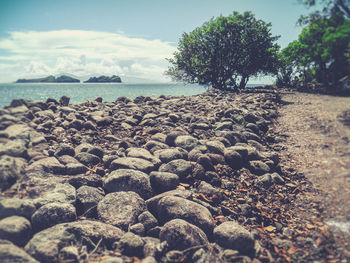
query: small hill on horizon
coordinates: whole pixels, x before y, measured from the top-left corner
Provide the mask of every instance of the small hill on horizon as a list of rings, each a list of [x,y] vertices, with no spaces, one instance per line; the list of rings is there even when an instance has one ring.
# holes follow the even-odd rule
[[[115,75],[113,75],[110,77],[102,75],[103,76],[95,77],[91,77],[86,81],[83,82],[85,83],[120,83],[122,82],[120,77]]]
[[[80,83],[80,80],[66,75],[62,75],[58,77],[57,78],[51,75],[43,78],[27,79],[19,79],[15,82],[18,83]]]

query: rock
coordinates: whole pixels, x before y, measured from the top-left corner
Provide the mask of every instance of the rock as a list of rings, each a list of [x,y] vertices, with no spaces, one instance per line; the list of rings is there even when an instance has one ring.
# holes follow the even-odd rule
[[[135,234],[140,236],[144,236],[145,233],[145,229],[142,223],[137,223],[129,227],[129,231]]]
[[[104,192],[101,190],[95,187],[87,186],[82,186],[77,189],[76,202],[77,211],[78,215],[82,215],[86,217],[95,218],[97,218],[97,207],[98,203],[102,200],[104,196]]]
[[[127,191],[131,191],[135,192],[140,195],[143,199],[147,199],[151,197],[153,192],[151,186],[150,181],[150,177],[146,174],[140,171],[129,169],[119,169],[114,171],[105,179],[103,188],[109,193],[114,192]]]
[[[135,256],[141,258],[143,257],[143,250],[144,242],[142,238],[141,237],[130,232],[128,232],[123,235],[118,243],[118,244],[117,248],[121,251],[123,255],[130,256],[130,257]]]
[[[85,185],[87,186],[96,187],[102,187],[103,183],[102,177],[99,175],[92,173],[92,174],[85,175],[87,174],[82,174],[76,175],[73,177],[68,178],[67,181],[61,181],[64,183],[66,182],[73,186],[73,187],[77,189],[78,188]]]
[[[272,181],[277,184],[280,184],[281,185],[285,183],[285,180],[277,173],[272,173],[271,176]]]
[[[68,246],[63,248],[62,248],[59,253],[59,259],[65,262],[66,261],[72,263],[78,263],[79,261],[79,252],[77,248],[78,247],[72,246]]]
[[[179,176],[175,174],[166,172],[151,172],[150,177],[150,182],[152,187],[155,192],[160,193],[172,190],[174,189],[178,186],[179,182]]]
[[[211,127],[209,124],[205,123],[195,123],[191,125],[192,129],[205,130],[209,130]]]
[[[263,162],[258,160],[254,161],[250,161],[249,164],[249,169],[252,173],[257,175],[260,176],[264,174],[269,173],[270,169],[270,167]]]
[[[214,238],[217,243],[224,248],[230,249],[237,250],[241,253],[247,255],[251,255],[254,251],[254,240],[251,234],[245,228],[241,226],[236,222],[232,221],[228,221],[223,223],[216,227],[215,227],[213,232]]]
[[[153,153],[158,150],[170,148],[169,147],[167,144],[157,141],[151,140],[152,141],[148,141],[145,145],[145,148],[148,150]]]
[[[61,223],[70,222],[76,220],[77,216],[75,207],[71,204],[67,203],[53,202],[42,206],[32,215],[31,220],[34,232],[37,232],[55,225]]]
[[[69,124],[68,126],[69,128],[73,128],[79,131],[83,128],[83,125],[85,123],[81,120],[77,119],[73,119]]]
[[[206,142],[206,146],[209,151],[209,152],[218,154],[223,155],[224,155],[225,147],[225,145],[220,141],[210,141]]]
[[[177,136],[174,142],[177,147],[180,147],[188,151],[190,151],[196,147],[199,143],[197,139],[191,136],[187,135]]]
[[[166,241],[170,249],[183,250],[195,246],[208,245],[208,240],[205,234],[201,229],[196,226],[189,223],[181,219],[175,219],[168,222],[163,226],[159,236],[161,242]]]
[[[152,228],[156,227],[158,225],[158,221],[157,220],[149,211],[146,211],[142,213],[138,216],[138,221],[143,224],[144,227],[146,231],[147,231]]]
[[[182,251],[174,250],[170,250],[172,251],[168,251],[162,259],[161,261],[165,263],[175,263],[183,261],[185,257],[184,253],[180,252]]]
[[[183,135],[184,135],[185,132],[183,131],[172,131],[166,136],[165,143],[170,146],[175,146],[175,140],[178,136]]]
[[[154,164],[144,159],[131,157],[124,157],[113,160],[110,166],[110,170],[125,169],[131,169],[138,170],[145,173],[148,173],[155,169]]]
[[[92,153],[80,152],[82,153],[78,153],[75,157],[78,161],[85,165],[89,167],[91,167],[101,162],[101,159],[95,155],[91,154]]]
[[[59,101],[60,105],[63,106],[67,106],[69,105],[70,97],[64,95],[64,96],[61,97]]]
[[[26,218],[18,216],[11,216],[0,220],[0,239],[3,239],[8,240],[19,246],[24,246],[28,241],[30,237],[32,228],[30,223]]]
[[[232,146],[228,148],[228,150],[232,150],[238,152],[241,156],[244,159],[242,160],[247,160],[248,156],[248,147],[241,146],[237,145],[238,146],[234,145],[236,146]]]
[[[75,154],[74,148],[71,146],[67,144],[60,144],[56,150],[55,152],[55,156],[60,156],[65,155],[74,156]]]
[[[198,192],[202,193],[207,196],[211,196],[216,195],[217,197],[221,197],[222,196],[221,192],[208,183],[203,181],[201,181],[197,188]]]
[[[159,200],[157,208],[157,217],[160,222],[163,223],[177,218],[185,220],[190,223],[195,225],[202,229],[205,232],[210,234],[214,227],[214,220],[211,214],[208,209],[201,205],[192,201],[180,197],[172,196],[166,196]]]
[[[95,248],[95,244],[99,243],[101,247],[106,246],[108,250],[112,248],[113,243],[119,241],[124,232],[118,228],[101,222],[86,220],[59,224],[35,234],[25,247],[25,251],[38,260],[42,262],[58,262],[59,249],[68,245],[76,245],[80,251],[83,246],[87,246],[87,250],[90,251]]]
[[[140,214],[146,210],[146,204],[144,200],[140,196],[134,192],[117,192],[115,193],[111,193],[107,195],[99,202],[97,207],[98,215],[99,219],[104,222],[118,227],[126,231],[130,225],[137,223],[137,219]]]
[[[85,174],[88,170],[89,172],[89,168],[84,165],[80,163],[70,163],[66,165],[66,174],[69,175]]]
[[[203,154],[199,156],[197,160],[197,163],[201,165],[206,171],[215,171],[215,169],[209,156],[205,154]]]
[[[41,196],[32,200],[36,203],[36,207],[40,207],[44,205],[49,203],[56,202],[67,203],[74,204],[76,200],[76,191],[74,187],[72,185],[64,183],[65,184],[56,184],[54,189],[50,189],[42,193],[41,192]]]
[[[128,148],[126,151],[127,156],[130,157],[139,158],[144,159],[151,162],[152,163],[157,167],[159,167],[161,163],[161,160],[160,160],[153,155],[147,150],[142,148],[137,148],[131,147],[133,148]]]
[[[171,148],[169,149],[165,149],[159,150],[154,152],[154,155],[158,157],[163,163],[167,163],[173,160],[180,159],[182,159],[187,160],[188,156],[188,152],[181,148]]]
[[[20,177],[23,165],[26,164],[24,160],[20,158],[16,158],[5,155],[1,156],[0,157],[0,190],[5,190],[12,186],[17,180]]]
[[[258,182],[262,184],[263,186],[268,187],[272,185],[272,179],[270,174],[265,174],[263,175],[258,178]]]
[[[14,216],[19,216],[24,217],[28,219],[30,219],[32,215],[35,211],[35,207],[34,203],[30,200],[14,198],[5,198],[0,200],[0,219],[7,217]]]
[[[28,254],[22,249],[12,244],[0,244],[0,258],[2,263],[12,263],[16,262],[21,263],[40,263]]]
[[[27,148],[26,144],[28,144],[23,140],[18,139],[16,140],[10,141],[5,144],[1,145],[0,146],[0,156],[2,155],[6,155],[14,157],[18,157],[27,158],[28,156]]]
[[[186,190],[183,190],[178,189],[174,190],[162,193],[155,196],[147,200],[146,202],[148,210],[154,215],[158,214],[157,213],[157,209],[158,203],[163,197],[168,196],[174,196],[181,197],[186,199],[191,197],[192,193],[190,191]]]
[[[184,178],[188,176],[192,171],[192,163],[188,161],[180,159],[175,160],[169,162],[169,163],[161,165],[159,169],[160,172],[165,172],[172,173],[177,175],[181,178]]]
[[[34,162],[25,169],[25,170],[27,174],[32,173],[34,173],[36,177],[37,176],[47,177],[47,173],[52,174],[63,174],[65,171],[65,167],[54,157],[47,157]]]
[[[96,130],[96,125],[91,121],[87,121],[83,123],[83,128],[87,130]]]
[[[242,158],[240,154],[234,150],[230,149],[226,149],[224,154],[226,163],[232,168],[235,169],[239,169],[243,166],[243,162]]]

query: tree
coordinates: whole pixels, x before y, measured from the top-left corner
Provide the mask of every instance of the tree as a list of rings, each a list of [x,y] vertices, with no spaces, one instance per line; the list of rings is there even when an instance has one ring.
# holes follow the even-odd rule
[[[250,77],[264,74],[275,73],[277,66],[277,55],[279,48],[278,44],[273,43],[279,38],[272,35],[270,31],[271,24],[256,19],[252,13],[248,12],[241,14],[235,12],[231,15],[214,18],[193,30],[192,32],[183,34],[179,41],[178,50],[174,53],[174,57],[167,60],[172,64],[165,73],[175,80],[191,83],[195,83],[212,85],[213,88],[222,89],[230,88],[234,90],[245,87]]]
[[[307,82],[314,80],[320,82],[329,87],[336,87],[340,79],[350,73],[347,53],[349,49],[350,37],[350,20],[346,19],[341,14],[333,14],[333,17],[322,17],[314,18],[309,22],[308,26],[303,29],[297,40],[289,44],[281,53],[282,58],[286,61],[287,65],[294,69],[294,74],[298,74]]]

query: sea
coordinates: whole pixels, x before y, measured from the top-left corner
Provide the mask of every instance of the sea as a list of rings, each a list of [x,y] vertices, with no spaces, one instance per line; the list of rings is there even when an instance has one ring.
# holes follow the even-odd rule
[[[41,101],[45,101],[49,98],[53,98],[57,100],[64,95],[69,96],[72,103],[82,103],[87,101],[91,101],[98,97],[102,97],[104,101],[113,102],[119,97],[126,96],[124,97],[134,98],[138,96],[150,96],[159,97],[160,95],[187,96],[199,94],[207,90],[210,86],[205,86],[193,84],[169,83],[134,83],[136,84],[128,83],[7,83],[3,84],[0,84],[0,106],[1,108],[7,104],[10,104],[13,99],[18,99],[18,98]],[[249,87],[260,86],[254,84],[246,85]]]

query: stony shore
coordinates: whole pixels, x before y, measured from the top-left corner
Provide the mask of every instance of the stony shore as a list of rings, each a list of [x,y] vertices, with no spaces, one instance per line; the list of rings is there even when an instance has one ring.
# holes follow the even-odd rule
[[[161,96],[157,98],[140,96],[134,99],[121,97],[110,103],[104,102],[102,98],[81,104],[70,103],[69,97],[63,97],[58,101],[49,98],[46,102],[29,101],[17,99],[0,111],[0,262],[144,262],[271,262],[279,249],[289,250],[295,248],[296,244],[292,243],[295,225],[288,223],[289,198],[298,193],[294,177],[279,164],[278,153],[269,146],[272,139],[268,134],[280,103],[279,94],[274,90],[266,90],[260,93],[247,93],[235,94],[210,90],[202,94],[188,97]],[[280,261],[291,259],[287,253]]]

